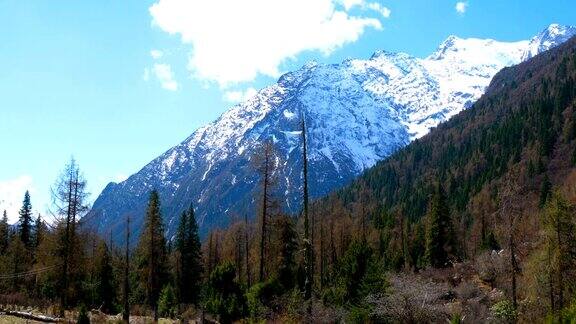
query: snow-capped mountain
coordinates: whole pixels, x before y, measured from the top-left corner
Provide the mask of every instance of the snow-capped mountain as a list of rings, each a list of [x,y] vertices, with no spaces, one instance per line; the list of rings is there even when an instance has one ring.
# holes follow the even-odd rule
[[[110,183],[96,200],[86,221],[102,233],[111,233],[120,240],[125,216],[131,215],[136,232],[141,226],[149,192],[154,188],[159,190],[169,234],[175,229],[179,214],[191,204],[195,206],[202,234],[216,226],[226,226],[234,217],[255,216],[259,180],[251,161],[263,141],[271,139],[278,154],[278,195],[288,211],[295,212],[301,208],[300,190],[302,182],[301,135],[299,130],[300,116],[305,116],[309,138],[310,188],[312,197],[319,197],[345,184],[367,168],[425,134],[433,127],[470,106],[481,96],[495,74],[504,67],[516,64],[563,42],[576,33],[576,27],[552,25],[531,40],[514,42],[501,42],[483,39],[462,39],[451,35],[427,58],[418,58],[402,53],[377,52],[369,59],[349,59],[339,64],[319,64],[312,62],[293,72],[286,73],[274,84],[261,90],[252,98],[231,108],[217,120],[197,130],[187,139],[151,162],[137,173],[120,183]]]

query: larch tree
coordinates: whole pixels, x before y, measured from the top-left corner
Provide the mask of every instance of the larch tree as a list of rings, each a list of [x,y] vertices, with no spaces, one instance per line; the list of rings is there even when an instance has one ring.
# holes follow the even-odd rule
[[[248,218],[247,214],[245,214],[244,219],[244,254],[246,270],[246,281],[249,288],[251,285],[251,269],[249,260],[250,256],[249,243],[250,245],[249,238],[249,227]]]
[[[499,215],[504,224],[507,247],[509,254],[509,266],[511,282],[510,292],[514,309],[515,311],[518,307],[517,298],[517,286],[518,284],[517,277],[520,270],[517,257],[517,236],[518,224],[522,215],[521,211],[518,206],[520,205],[518,200],[520,196],[521,188],[513,177],[514,176],[509,176],[504,179],[503,185],[498,195],[498,201],[499,205],[498,210]]]
[[[566,289],[567,291],[566,282],[574,282],[576,275],[576,228],[574,222],[574,217],[576,210],[574,206],[562,196],[560,192],[556,191],[551,194],[550,198],[546,204],[543,217],[546,235],[549,246],[549,264],[550,278],[555,277],[557,284],[557,289],[551,289],[551,305],[557,305],[559,310],[564,307]],[[552,288],[553,280],[549,280]]]
[[[304,117],[303,115],[301,122],[302,145],[303,163],[303,206],[304,228],[304,264],[305,271],[304,292],[304,296],[306,300],[310,299],[312,295],[313,277],[314,279],[313,268],[314,259],[313,256],[313,248],[310,235],[309,203],[308,182],[308,170],[307,151],[306,130]]]
[[[276,181],[275,175],[276,161],[277,156],[271,141],[267,141],[262,145],[262,149],[254,159],[256,165],[256,169],[260,176],[261,185],[260,216],[260,234],[259,257],[259,281],[263,281],[265,279],[267,244],[269,237],[268,229],[270,221],[270,217],[274,202],[272,196]]]
[[[130,323],[130,303],[129,299],[130,289],[130,281],[129,277],[130,269],[130,216],[127,216],[126,223],[125,251],[124,269],[123,288],[123,311],[122,318],[125,323]]]
[[[32,208],[30,196],[29,191],[26,191],[24,197],[22,206],[19,212],[20,217],[18,225],[19,234],[21,242],[27,247],[30,248],[32,245]]]
[[[61,259],[62,270],[60,274],[60,314],[62,317],[67,306],[67,301],[69,290],[69,285],[71,274],[71,269],[74,270],[78,260],[74,257],[80,249],[76,233],[78,220],[88,211],[89,207],[87,203],[88,194],[86,190],[87,183],[80,171],[76,161],[72,158],[65,167],[55,184],[51,189],[52,199],[55,210],[52,213],[57,219],[58,224],[63,227],[59,244],[59,256]]]
[[[167,259],[166,240],[164,236],[164,228],[161,211],[159,193],[154,189],[150,195],[145,218],[145,224],[140,236],[138,250],[141,262],[140,265],[141,277],[145,283],[147,304],[152,308],[154,315],[154,320],[158,321],[158,301],[161,290],[166,280],[166,269]]]

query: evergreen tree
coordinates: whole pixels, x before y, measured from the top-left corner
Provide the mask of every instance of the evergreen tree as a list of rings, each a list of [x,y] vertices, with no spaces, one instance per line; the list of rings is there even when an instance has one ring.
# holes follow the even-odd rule
[[[0,221],[0,255],[5,253],[8,246],[9,240],[9,227],[7,214],[6,210],[4,210],[2,219]]]
[[[155,322],[158,320],[158,300],[160,292],[166,280],[166,263],[167,259],[166,242],[164,235],[164,227],[160,207],[160,199],[157,191],[153,190],[150,195],[146,213],[144,228],[141,234],[139,242],[138,249],[140,260],[139,269],[141,273],[141,278],[146,288],[146,299],[149,306],[153,309]]]
[[[115,291],[115,286],[113,276],[113,270],[111,262],[111,258],[108,247],[105,242],[102,242],[98,248],[96,259],[96,268],[98,280],[97,290],[98,302],[101,306],[102,311],[106,313],[111,313],[115,312],[115,300],[116,296]]]
[[[445,194],[442,186],[438,184],[430,203],[427,222],[426,235],[426,244],[425,257],[429,265],[436,267],[443,267],[447,265],[448,261],[449,253],[453,247],[452,226]]]
[[[40,215],[39,214],[35,222],[34,229],[33,242],[33,246],[37,249],[41,242],[42,241],[47,229],[46,230],[46,225],[43,221]]]
[[[197,303],[200,295],[201,285],[203,270],[203,266],[202,249],[199,234],[199,230],[194,211],[193,206],[191,205],[188,212],[188,245],[189,255],[186,263],[188,271],[186,283],[187,283],[190,300],[189,301],[193,303]]]
[[[208,312],[218,315],[221,323],[231,323],[242,316],[245,312],[245,297],[239,284],[234,280],[236,276],[236,270],[231,262],[226,262],[216,266],[208,279],[206,287],[206,292],[205,307]]]
[[[201,245],[198,230],[198,226],[196,222],[194,211],[191,205],[189,210],[182,213],[176,237],[176,249],[178,257],[178,262],[179,266],[177,279],[178,289],[178,294],[181,302],[186,303],[197,303],[199,294],[201,287],[201,277],[203,270],[201,249]]]
[[[19,234],[21,242],[27,247],[31,247],[32,245],[31,234],[32,236],[32,208],[29,191],[26,191],[24,197],[22,206],[19,213],[20,217],[19,222]]]
[[[552,185],[547,175],[546,174],[542,182],[540,190],[539,207],[542,208],[544,207],[550,195],[551,195]]]
[[[295,281],[295,256],[298,247],[297,240],[297,236],[292,219],[287,216],[280,216],[277,222],[279,233],[280,255],[280,259],[278,273],[279,282],[283,285],[284,289],[288,290],[294,287]]]
[[[183,303],[185,302],[186,286],[184,278],[184,271],[186,271],[186,268],[184,264],[187,257],[187,231],[188,219],[186,211],[181,214],[178,226],[176,233],[175,244],[175,261],[176,263],[175,268],[176,293],[179,300]]]

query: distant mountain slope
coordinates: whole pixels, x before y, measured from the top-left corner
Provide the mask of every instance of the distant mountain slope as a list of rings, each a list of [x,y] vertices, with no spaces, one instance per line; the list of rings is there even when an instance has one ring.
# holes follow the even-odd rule
[[[87,222],[101,233],[112,233],[120,238],[122,230],[118,227],[129,213],[134,216],[133,229],[138,231],[141,225],[148,194],[153,188],[159,189],[169,233],[174,231],[178,214],[192,202],[196,208],[202,234],[216,226],[225,226],[232,218],[247,213],[253,217],[258,180],[250,164],[250,158],[257,152],[259,143],[272,138],[280,156],[278,173],[280,190],[288,210],[295,213],[300,207],[301,166],[299,122],[300,116],[305,115],[309,130],[311,195],[318,198],[347,183],[367,168],[425,134],[428,130],[473,104],[483,93],[495,73],[504,67],[518,63],[561,42],[569,35],[576,35],[576,28],[552,25],[530,41],[507,43],[490,40],[449,38],[429,57],[421,59],[402,53],[377,52],[368,60],[350,59],[339,64],[327,65],[309,63],[299,70],[285,74],[275,84],[261,90],[253,98],[230,109],[214,122],[197,130],[181,144],[169,150],[123,182],[109,184],[95,202]]]
[[[504,177],[511,177],[522,189],[522,197],[514,197],[518,203],[517,208],[527,210],[527,214],[537,214],[542,182],[548,179],[554,185],[572,192],[576,181],[576,36],[562,45],[516,66],[504,69],[496,75],[484,95],[474,105],[436,128],[426,135],[368,170],[352,183],[319,202],[321,210],[328,210],[337,199],[350,208],[358,201],[373,207],[372,214],[384,211],[399,210],[408,218],[417,220],[425,215],[429,199],[437,182],[442,183],[446,191],[455,219],[469,225],[479,215],[488,218],[494,217],[497,194],[504,184]]]

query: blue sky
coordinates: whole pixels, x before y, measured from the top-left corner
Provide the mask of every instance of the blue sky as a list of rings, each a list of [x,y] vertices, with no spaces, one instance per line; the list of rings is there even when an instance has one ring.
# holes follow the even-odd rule
[[[506,41],[529,39],[552,22],[576,25],[576,3],[572,0],[541,1],[537,0],[469,0],[457,5],[457,1],[439,0],[194,0],[102,0],[94,1],[0,0],[0,208],[8,208],[11,220],[15,220],[17,209],[26,188],[32,190],[32,203],[43,215],[49,204],[49,189],[67,160],[73,155],[83,170],[94,200],[108,182],[122,179],[136,172],[152,159],[186,138],[198,127],[215,119],[236,101],[253,91],[274,82],[280,73],[300,67],[308,60],[334,63],[350,57],[367,58],[376,50],[400,51],[422,57],[427,56],[448,36],[491,38]]]

